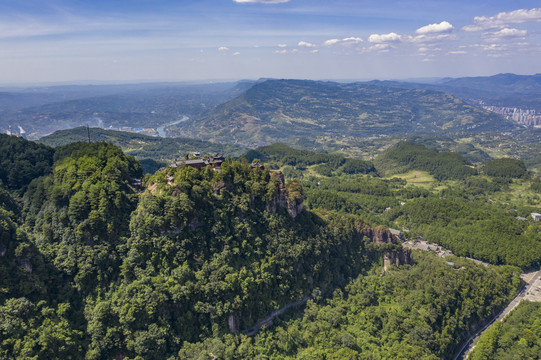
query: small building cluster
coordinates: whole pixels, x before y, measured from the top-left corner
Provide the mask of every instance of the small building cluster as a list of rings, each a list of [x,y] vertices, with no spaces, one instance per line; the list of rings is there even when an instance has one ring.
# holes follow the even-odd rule
[[[541,214],[537,213],[531,213],[531,215],[534,221],[540,221],[541,219]]]
[[[199,170],[207,166],[211,166],[215,170],[220,170],[221,166],[225,159],[223,155],[219,153],[214,155],[210,158],[206,159],[200,157],[200,153],[194,153],[199,155],[193,159],[181,160],[177,160],[168,166],[175,168],[183,164],[194,168]]]
[[[206,157],[202,158],[199,152],[192,153],[192,158],[183,160],[177,160],[170,164],[169,167],[176,168],[183,165],[191,167],[199,170],[207,166],[211,166],[213,170],[217,171],[221,170],[221,164],[226,160],[222,154],[218,153],[210,157]],[[253,169],[264,170],[265,166],[258,161],[253,162],[249,165]],[[167,183],[171,185],[174,184],[174,177],[171,175],[166,175]]]

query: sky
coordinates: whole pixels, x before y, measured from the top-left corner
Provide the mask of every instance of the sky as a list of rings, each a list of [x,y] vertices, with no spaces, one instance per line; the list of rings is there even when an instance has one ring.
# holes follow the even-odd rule
[[[461,0],[378,0],[196,0],[0,0],[0,84],[63,82],[89,83],[104,82],[175,81],[206,81],[269,78],[333,79],[354,80],[430,78],[437,77],[485,76],[501,73],[531,74],[541,73],[541,1]]]

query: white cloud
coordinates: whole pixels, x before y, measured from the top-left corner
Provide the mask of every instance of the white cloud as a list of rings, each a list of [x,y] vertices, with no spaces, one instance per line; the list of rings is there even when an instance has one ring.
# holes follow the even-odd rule
[[[467,52],[463,50],[458,50],[454,51],[450,51],[446,53],[449,55],[459,55],[466,54]]]
[[[353,45],[358,44],[363,42],[363,40],[361,38],[357,37],[350,37],[342,39],[341,44],[342,45]]]
[[[286,3],[290,1],[291,0],[233,0],[234,2],[239,3],[254,3],[271,4]]]
[[[330,39],[323,42],[324,47],[325,46],[331,46],[336,44],[340,42],[340,40],[338,39]]]
[[[346,46],[350,46],[359,44],[363,42],[363,39],[358,37],[346,37],[348,38],[338,39],[330,39],[323,42],[323,46],[331,46],[335,45]]]
[[[287,46],[287,44],[278,44],[277,46],[280,48],[286,48]]]
[[[372,46],[367,49],[369,51],[377,51],[381,53],[388,52],[389,52],[392,47],[391,46],[389,43],[380,43]]]
[[[283,48],[279,50],[275,50],[274,53],[279,54],[294,54],[298,53],[298,49],[292,49],[290,50]]]
[[[514,40],[519,38],[524,39],[528,32],[525,30],[521,30],[509,28],[504,28],[495,32],[487,32],[482,35],[484,41],[491,42],[499,42],[513,39]]]
[[[514,24],[530,22],[541,22],[541,8],[535,8],[531,9],[520,9],[509,12],[501,12],[495,16],[489,17],[482,16],[474,18],[474,24],[462,27],[464,31],[477,31],[495,28],[503,28],[510,24]]]
[[[481,45],[481,48],[485,51],[495,52],[499,52],[508,50],[508,47],[505,45],[498,44],[492,43],[494,44],[486,45]]]
[[[237,52],[233,53],[233,56],[237,56],[241,54],[240,52]]]
[[[218,48],[218,50],[224,52],[224,51],[228,51],[229,49],[228,47],[222,46]]]
[[[311,48],[316,47],[316,45],[309,42],[303,41],[299,41],[297,45],[300,47],[306,47]]]
[[[436,44],[445,40],[456,40],[457,38],[455,35],[442,33],[443,34],[426,34],[418,35],[414,37],[409,37],[408,39],[410,42],[423,44],[425,46],[433,46]]]
[[[444,21],[438,24],[436,23],[424,26],[416,30],[416,34],[421,35],[432,34],[447,33],[452,31],[454,27],[453,26],[453,25],[446,21]]]
[[[317,53],[320,51],[316,49],[309,51],[312,53]]]
[[[378,44],[387,43],[399,42],[402,38],[401,36],[393,32],[386,34],[371,34],[368,39],[369,42]]]
[[[504,28],[492,34],[493,36],[498,37],[502,37],[506,38],[513,37],[523,37],[527,35],[527,31],[526,30],[522,30],[511,28]]]

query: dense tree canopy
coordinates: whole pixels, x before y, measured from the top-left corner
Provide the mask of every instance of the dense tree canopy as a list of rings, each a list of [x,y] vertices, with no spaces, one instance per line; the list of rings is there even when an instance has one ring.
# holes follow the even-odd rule
[[[20,189],[27,186],[34,178],[50,173],[53,160],[54,150],[47,146],[27,141],[19,137],[11,136],[0,134],[0,181],[9,189]]]
[[[33,173],[30,183],[19,188],[0,185],[0,274],[0,302],[0,358],[107,359],[221,358],[228,359],[264,358],[375,359],[400,358],[432,359],[450,356],[466,331],[494,313],[513,295],[520,283],[517,268],[506,266],[482,267],[460,258],[448,262],[430,255],[416,254],[412,264],[382,271],[383,256],[408,262],[408,254],[384,227],[368,226],[372,224],[406,224],[412,231],[480,258],[487,256],[491,262],[522,265],[535,263],[538,228],[518,221],[503,210],[469,201],[509,186],[509,181],[470,178],[436,195],[427,190],[409,186],[401,179],[387,180],[364,174],[366,163],[322,154],[287,152],[275,158],[275,166],[291,155],[297,172],[304,166],[338,166],[327,176],[286,182],[282,172],[251,167],[247,161],[225,160],[219,172],[208,167],[198,170],[186,166],[170,167],[144,179],[145,191],[130,185],[143,174],[139,163],[108,143],[76,143],[53,150],[50,171]],[[497,240],[490,254],[459,238],[469,234],[488,243],[478,232],[483,230]],[[525,255],[525,248],[506,246],[496,236],[496,231],[530,247],[531,255]],[[22,153],[33,144],[19,138]]]
[[[463,179],[477,173],[475,168],[468,166],[472,164],[460,154],[445,151],[439,152],[436,150],[427,148],[422,145],[409,142],[400,142],[395,145],[383,153],[378,159],[379,166],[383,168],[395,171],[397,167],[405,171],[413,169],[429,171],[437,180],[458,179]]]
[[[541,359],[541,304],[524,301],[501,323],[496,321],[485,333],[483,333],[470,356],[471,360],[533,359]]]

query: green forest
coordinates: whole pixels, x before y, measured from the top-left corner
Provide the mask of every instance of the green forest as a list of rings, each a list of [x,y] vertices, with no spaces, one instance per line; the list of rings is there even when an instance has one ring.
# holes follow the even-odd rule
[[[441,156],[440,162],[473,170],[451,179],[434,180],[430,187],[416,186],[401,178],[387,176],[370,161],[298,150],[279,144],[253,150],[240,159],[227,158],[218,172],[209,167],[198,170],[185,165],[167,168],[145,175],[141,163],[114,145],[104,142],[77,142],[53,148],[15,137],[1,136],[0,203],[0,358],[17,359],[433,359],[451,358],[467,334],[504,307],[521,286],[520,269],[539,265],[541,254],[540,224],[515,219],[530,212],[539,181],[522,168],[522,163],[504,161],[473,165],[453,154]],[[387,229],[400,227],[407,236],[421,236],[450,248],[457,255],[483,259],[495,265],[486,267],[458,257],[442,259],[431,253],[409,252]],[[520,204],[517,196],[507,200],[516,186],[527,190]],[[411,144],[412,154],[422,160],[428,151]],[[265,163],[265,168],[249,166],[254,159]],[[514,169],[511,177],[500,176],[505,169]]]
[[[541,359],[541,304],[524,301],[502,322],[497,322],[490,327],[480,338],[470,356],[470,360],[478,360],[523,359]]]

